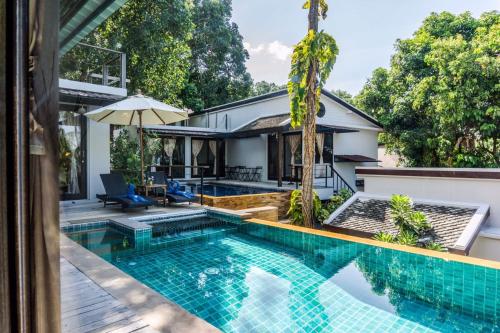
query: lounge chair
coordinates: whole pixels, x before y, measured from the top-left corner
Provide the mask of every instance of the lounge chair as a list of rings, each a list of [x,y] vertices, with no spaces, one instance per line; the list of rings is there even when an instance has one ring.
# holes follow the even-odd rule
[[[165,195],[169,203],[180,203],[189,202],[189,203],[197,201],[197,197],[189,195],[186,196],[184,192],[178,191],[178,189],[173,189],[171,185],[173,183],[168,181],[166,175],[163,171],[158,171],[154,172],[148,172],[146,177],[152,177],[155,184],[160,184],[169,186]],[[162,191],[164,190],[158,187],[157,191]],[[174,183],[179,184],[175,180]]]
[[[139,196],[135,196],[136,200],[130,197],[128,191],[128,187],[121,173],[112,173],[110,174],[101,174],[100,176],[105,189],[106,194],[96,194],[97,198],[103,201],[105,207],[110,203],[117,204],[121,204],[123,211],[127,208],[138,208],[143,207],[147,210],[149,206],[156,204],[153,200]]]

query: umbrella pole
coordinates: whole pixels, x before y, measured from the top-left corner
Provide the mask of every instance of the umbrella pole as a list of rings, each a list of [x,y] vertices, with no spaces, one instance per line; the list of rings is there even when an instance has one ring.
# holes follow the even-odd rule
[[[141,163],[141,184],[144,185],[145,185],[144,178],[144,153],[143,140],[142,121],[142,111],[139,111],[139,118],[140,138],[140,143]]]

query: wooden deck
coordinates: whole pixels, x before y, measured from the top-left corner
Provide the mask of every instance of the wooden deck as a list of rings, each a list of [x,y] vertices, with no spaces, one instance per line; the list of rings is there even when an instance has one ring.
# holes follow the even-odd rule
[[[65,259],[61,257],[61,302],[62,332],[75,333],[98,332],[129,333],[127,332],[146,333],[157,332],[154,330],[133,312],[95,283]]]

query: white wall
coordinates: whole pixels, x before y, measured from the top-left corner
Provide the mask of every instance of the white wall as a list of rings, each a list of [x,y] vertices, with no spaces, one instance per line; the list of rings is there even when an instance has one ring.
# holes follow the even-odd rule
[[[334,134],[334,154],[363,155],[377,159],[377,137],[381,129],[371,122],[346,108],[323,94],[320,101],[325,105],[325,116],[316,120],[318,124],[334,125],[353,128],[359,132]],[[274,98],[236,107],[229,109],[207,113],[190,117],[189,126],[216,128],[222,130],[226,130],[225,116],[227,119],[228,131],[236,129],[260,117],[274,115],[285,114],[289,112],[289,100],[287,95],[283,95]],[[267,138],[263,135],[258,138],[227,140],[226,165],[248,165],[253,166],[262,165],[264,169],[263,179],[267,179]],[[334,167],[349,184],[354,188],[356,177],[353,170],[357,166],[364,166],[376,165],[376,163],[347,163],[335,163]]]
[[[110,172],[110,158],[109,125],[104,123],[98,123],[87,118],[87,164],[88,194],[87,199],[96,199],[96,194],[105,193],[100,177],[100,174]],[[89,111],[93,110],[89,107]]]
[[[412,176],[376,175],[369,175],[361,174],[357,177],[365,179],[365,192],[369,193],[390,195],[395,193],[404,194],[414,198],[449,201],[475,203],[483,203],[490,205],[490,216],[487,222],[487,227],[492,230],[500,230],[500,179],[456,178]],[[473,256],[500,261],[500,239],[496,239],[483,233],[481,233],[474,243],[470,253]],[[492,170],[500,174],[500,169],[489,169]],[[425,170],[440,170],[438,169],[422,169]],[[447,169],[450,170],[461,170],[459,169]],[[476,172],[479,170],[470,170]]]
[[[273,115],[286,114],[290,112],[288,95],[283,95],[274,98],[219,111],[214,111],[189,117],[189,126],[215,128],[225,130],[225,117],[227,116],[228,120],[227,122],[228,126],[227,130],[232,130],[246,124],[259,117]],[[325,106],[325,116],[317,119],[317,124],[326,124],[359,128],[368,128],[380,130],[376,125],[344,107],[326,96],[322,95],[320,100]]]
[[[247,138],[226,140],[226,165],[231,166],[244,165],[242,166],[252,167],[263,166],[263,173],[261,179],[266,180],[267,178],[267,139],[265,135],[260,135],[262,136]]]
[[[335,133],[333,139],[333,147],[334,155],[361,155],[377,159],[378,139],[378,131],[370,130],[359,130],[359,132],[345,133]],[[376,162],[371,163],[369,162],[358,163],[350,162],[334,162],[333,166],[339,173],[349,184],[352,188],[356,189],[355,182],[356,178],[355,167],[364,166],[376,166]]]

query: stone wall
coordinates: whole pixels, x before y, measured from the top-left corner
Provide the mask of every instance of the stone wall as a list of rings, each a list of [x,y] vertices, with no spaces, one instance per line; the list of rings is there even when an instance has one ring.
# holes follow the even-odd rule
[[[219,197],[204,195],[204,204],[209,206],[234,210],[241,210],[251,208],[255,208],[267,206],[273,206],[278,208],[278,215],[279,219],[286,218],[286,214],[289,208],[290,196],[290,192],[277,192],[273,193],[267,193],[232,196],[223,196]]]

